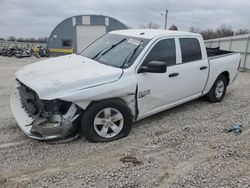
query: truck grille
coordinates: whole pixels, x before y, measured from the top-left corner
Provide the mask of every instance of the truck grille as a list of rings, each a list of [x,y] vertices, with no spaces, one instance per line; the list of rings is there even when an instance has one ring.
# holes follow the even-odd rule
[[[35,116],[39,114],[39,106],[40,100],[38,96],[35,91],[34,91],[19,81],[17,80],[19,85],[18,88],[19,93],[21,102],[23,106],[23,107],[28,114],[32,116]]]

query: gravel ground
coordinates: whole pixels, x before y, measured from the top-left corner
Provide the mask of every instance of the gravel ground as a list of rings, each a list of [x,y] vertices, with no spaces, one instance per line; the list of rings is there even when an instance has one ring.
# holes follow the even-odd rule
[[[233,85],[229,87],[224,100],[220,103],[212,104],[203,99],[196,100],[135,123],[129,136],[120,140],[108,143],[91,143],[82,138],[63,144],[51,144],[30,139],[25,136],[16,126],[9,107],[9,96],[15,88],[14,72],[22,66],[38,60],[34,58],[20,59],[0,57],[0,180],[0,187],[118,187],[163,187],[233,187],[250,188],[250,73],[241,73]],[[243,125],[242,134],[226,133],[222,130],[236,123]]]

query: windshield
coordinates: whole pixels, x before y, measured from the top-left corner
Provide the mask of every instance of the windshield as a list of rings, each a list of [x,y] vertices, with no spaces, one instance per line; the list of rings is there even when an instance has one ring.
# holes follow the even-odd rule
[[[149,40],[145,39],[119,35],[111,34],[107,34],[105,35],[94,42],[79,54],[81,55],[95,60],[101,63],[112,66],[122,68],[126,68],[133,64],[133,63],[140,53],[144,48],[148,42]]]

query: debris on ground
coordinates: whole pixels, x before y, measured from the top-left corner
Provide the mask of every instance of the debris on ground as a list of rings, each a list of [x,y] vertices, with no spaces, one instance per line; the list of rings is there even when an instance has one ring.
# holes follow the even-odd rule
[[[0,185],[3,185],[7,180],[7,179],[0,174]]]
[[[137,159],[136,157],[131,155],[128,155],[123,157],[119,160],[123,163],[129,163],[135,165],[140,165],[144,163],[142,161]]]
[[[0,188],[23,188],[23,185],[21,183],[9,180],[8,179],[4,177],[0,174]]]
[[[229,128],[228,129],[224,129],[224,131],[228,133],[231,132],[235,133],[237,135],[241,133],[242,131],[241,132],[242,125],[238,124],[234,124],[236,125],[233,125]]]

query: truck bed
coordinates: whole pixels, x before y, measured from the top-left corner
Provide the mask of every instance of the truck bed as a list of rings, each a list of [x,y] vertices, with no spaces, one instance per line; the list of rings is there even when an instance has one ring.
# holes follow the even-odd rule
[[[213,51],[213,49],[209,51],[210,53],[210,57],[208,57],[209,67],[210,68],[209,72],[208,79],[204,93],[208,93],[215,81],[218,76],[219,75],[224,72],[227,74],[228,74],[229,80],[228,78],[229,83],[227,84],[231,84],[235,79],[237,75],[239,65],[240,61],[240,53],[233,52],[220,50],[217,48],[218,49]]]
[[[219,47],[215,47],[217,48],[206,48],[208,58],[210,59],[219,58],[219,56],[222,56],[231,54],[236,53],[232,51],[228,51],[219,49]]]

